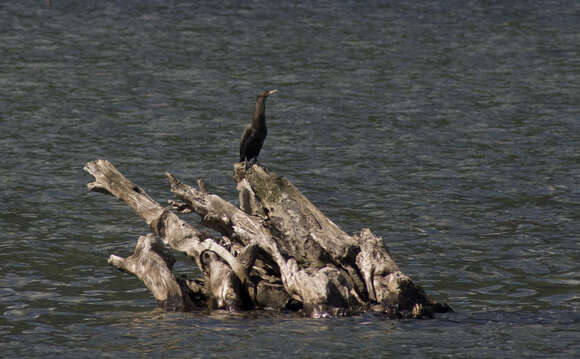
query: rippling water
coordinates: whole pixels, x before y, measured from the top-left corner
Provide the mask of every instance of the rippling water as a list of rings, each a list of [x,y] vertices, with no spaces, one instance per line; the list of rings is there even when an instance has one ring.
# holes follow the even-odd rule
[[[537,356],[570,357],[579,354],[580,250],[580,8],[576,1],[466,1],[359,2],[275,3],[264,2],[104,1],[24,0],[0,3],[0,229],[0,346],[5,357],[138,357],[142,356],[193,357],[383,357],[388,356],[437,357],[456,355],[491,357]],[[115,270],[105,262],[109,254],[128,255],[146,226],[120,201],[84,190],[91,178],[81,170],[85,162],[105,157],[162,203],[171,197],[163,173],[168,170],[189,184],[203,176],[212,191],[231,201],[237,200],[231,174],[241,132],[249,120],[256,93],[274,87],[280,91],[268,101],[269,136],[260,157],[262,164],[289,178],[332,219],[350,233],[367,226],[383,238],[399,265],[437,299],[449,303],[457,312],[428,321],[390,321],[371,316],[316,321],[267,313],[228,314],[163,313],[139,280]],[[178,271],[189,274],[193,264],[182,256]]]

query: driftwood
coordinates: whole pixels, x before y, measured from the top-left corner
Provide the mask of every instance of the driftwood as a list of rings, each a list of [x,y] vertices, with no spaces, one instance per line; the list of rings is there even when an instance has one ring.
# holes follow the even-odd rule
[[[205,184],[200,180],[197,189],[182,183],[171,174],[166,173],[172,192],[180,201],[169,201],[170,206],[164,207],[147,195],[144,190],[127,179],[109,161],[97,160],[87,163],[85,170],[95,177],[95,181],[88,184],[89,190],[110,194],[122,200],[143,218],[153,233],[139,238],[134,254],[125,259],[114,255],[110,256],[109,263],[119,269],[133,274],[143,281],[161,306],[169,310],[193,310],[201,308],[233,310],[260,309],[264,308],[287,311],[300,311],[308,316],[316,317],[357,314],[363,312],[383,313],[392,318],[429,318],[435,313],[451,311],[450,306],[432,301],[416,283],[401,271],[391,257],[382,240],[367,229],[350,236],[329,219],[287,180],[256,164],[246,170],[242,162],[234,166],[234,178],[239,192],[240,208],[207,191]],[[185,253],[193,259],[203,274],[202,278],[191,280],[175,277],[171,269],[175,261],[170,249]],[[201,216],[203,225],[220,233],[221,237],[214,238],[185,222],[175,212],[185,213],[194,212]]]

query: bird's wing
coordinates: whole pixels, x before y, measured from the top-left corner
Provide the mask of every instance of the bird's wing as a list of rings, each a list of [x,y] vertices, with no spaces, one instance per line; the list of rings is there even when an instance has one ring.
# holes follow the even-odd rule
[[[247,144],[249,143],[248,139],[252,134],[251,125],[248,125],[244,131],[240,141],[240,161],[244,161],[246,159],[245,156],[247,149]]]

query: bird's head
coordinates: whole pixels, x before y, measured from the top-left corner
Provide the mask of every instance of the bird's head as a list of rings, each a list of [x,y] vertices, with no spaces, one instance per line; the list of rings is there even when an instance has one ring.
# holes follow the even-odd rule
[[[271,95],[277,92],[278,90],[276,89],[271,90],[262,92],[257,96],[259,97],[266,98]]]

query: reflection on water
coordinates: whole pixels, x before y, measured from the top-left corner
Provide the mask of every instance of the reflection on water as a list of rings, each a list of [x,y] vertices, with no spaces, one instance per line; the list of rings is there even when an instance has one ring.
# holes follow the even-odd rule
[[[572,357],[578,350],[578,235],[579,171],[578,162],[579,44],[577,5],[571,1],[547,4],[537,1],[498,3],[478,0],[467,3],[413,2],[380,4],[338,3],[297,4],[184,2],[54,1],[27,0],[0,4],[0,147],[3,155],[0,164],[0,344],[6,357],[151,356],[270,357],[281,354],[298,357],[431,356],[523,356]],[[457,312],[429,321],[391,321],[369,315],[316,321],[278,313],[165,313],[155,308],[155,301],[139,281],[106,265],[109,254],[128,255],[146,227],[124,204],[109,197],[84,191],[89,178],[81,169],[87,161],[105,157],[162,203],[171,197],[163,173],[168,170],[189,184],[202,176],[215,194],[236,202],[231,173],[240,135],[249,118],[256,93],[274,87],[280,90],[268,105],[269,134],[260,156],[262,163],[290,180],[348,233],[367,227],[382,236],[400,266],[438,300],[450,303]],[[193,264],[182,257],[178,272],[191,275]]]

